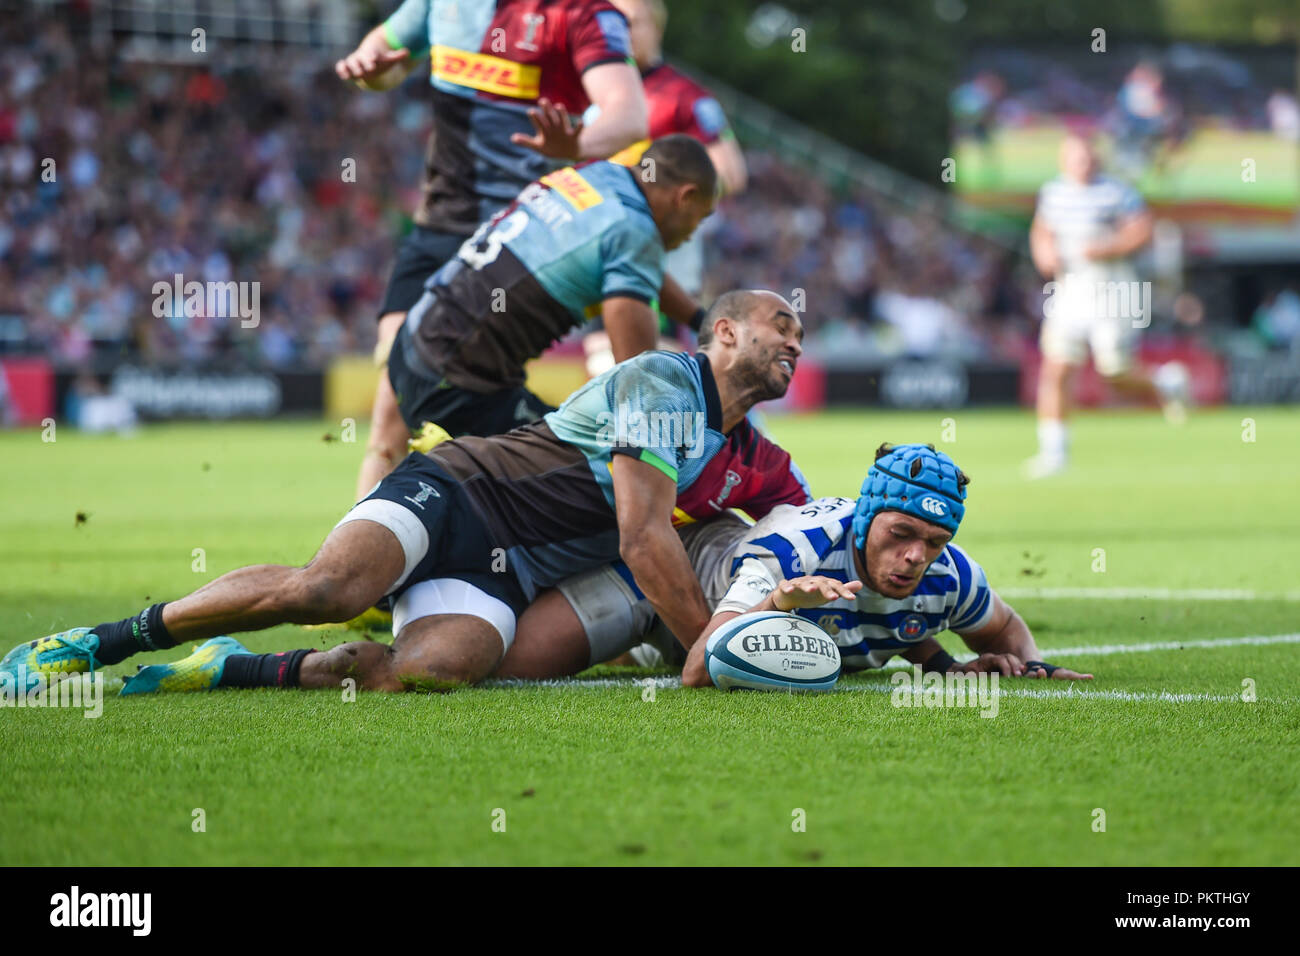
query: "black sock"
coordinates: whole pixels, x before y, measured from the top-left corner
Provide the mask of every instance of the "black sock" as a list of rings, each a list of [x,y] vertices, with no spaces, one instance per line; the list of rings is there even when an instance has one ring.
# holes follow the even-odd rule
[[[157,603],[145,609],[135,616],[97,626],[91,630],[100,638],[99,649],[94,656],[101,665],[115,664],[138,652],[159,650],[174,647],[176,643],[163,624],[162,613],[165,603]]]
[[[286,652],[263,654],[236,654],[226,658],[223,672],[217,686],[231,688],[274,687],[299,687],[299,675],[303,659],[314,649],[301,649]]]

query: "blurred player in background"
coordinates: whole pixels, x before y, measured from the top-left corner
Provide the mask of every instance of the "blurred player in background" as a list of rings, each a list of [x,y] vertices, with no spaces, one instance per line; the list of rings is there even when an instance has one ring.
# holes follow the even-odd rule
[[[1049,282],[1040,337],[1042,355],[1037,398],[1039,454],[1025,463],[1027,477],[1038,478],[1061,472],[1068,465],[1068,433],[1069,393],[1073,375],[1091,349],[1097,372],[1114,388],[1134,400],[1162,404],[1171,421],[1183,418],[1186,380],[1173,370],[1158,377],[1161,387],[1134,361],[1139,329],[1149,323],[1149,284],[1139,283],[1132,259],[1152,240],[1153,216],[1132,187],[1101,174],[1093,145],[1082,136],[1070,135],[1060,144],[1060,176],[1042,187],[1030,232],[1031,253],[1036,267]]]
[[[1180,108],[1168,94],[1162,70],[1155,63],[1139,62],[1128,74],[1116,96],[1116,103],[1110,122],[1114,136],[1114,168],[1130,182],[1137,182],[1146,172],[1149,166],[1161,172],[1184,135]]]
[[[668,12],[661,0],[611,0],[628,18],[632,52],[641,75],[649,112],[649,139],[635,144],[611,158],[632,167],[638,163],[650,141],[675,133],[690,135],[704,144],[716,169],[723,195],[743,192],[747,181],[746,162],[718,101],[707,90],[662,60],[662,39]],[[667,256],[667,272],[690,295],[698,299],[702,293],[704,260],[703,238],[700,233]],[[589,333],[584,340],[589,376],[595,377],[616,361],[603,329]],[[661,348],[679,348],[672,327],[661,317]]]
[[[369,90],[387,90],[399,84],[424,54],[430,57],[434,126],[427,145],[421,202],[412,231],[402,240],[380,313],[376,358],[382,364],[405,313],[421,297],[425,280],[452,257],[468,236],[510,201],[529,183],[557,167],[579,159],[606,157],[647,136],[646,105],[631,53],[625,17],[605,0],[461,0],[457,3],[406,0],[386,22],[370,31],[353,53],[336,63],[336,75]],[[409,436],[386,376],[381,374],[376,392],[370,436],[358,480],[358,496],[365,494],[405,453]],[[600,113],[587,125],[576,118],[594,104]]]
[[[1002,176],[997,150],[993,141],[998,108],[1006,92],[1006,82],[995,72],[986,70],[954,89],[950,99],[950,107],[956,129],[957,136],[969,138],[977,144],[981,153],[984,174],[990,183],[996,183]]]

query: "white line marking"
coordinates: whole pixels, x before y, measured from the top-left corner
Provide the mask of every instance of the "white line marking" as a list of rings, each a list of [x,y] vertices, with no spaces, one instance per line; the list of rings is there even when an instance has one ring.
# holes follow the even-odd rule
[[[1199,693],[1135,692],[1116,690],[1093,690],[1077,687],[1075,682],[1069,682],[1068,686],[1059,689],[1043,687],[1008,687],[999,680],[998,697],[1012,697],[1046,699],[1065,698],[1120,700],[1134,702],[1154,702],[1188,703],[1192,702],[1241,703],[1240,697],[1229,695],[1216,695]],[[886,683],[855,684],[839,685],[837,689],[848,691],[873,691],[891,693],[896,688]]]
[[[999,682],[998,696],[1043,699],[1070,698],[1154,702],[1186,703],[1195,702],[1241,703],[1239,696],[1196,693],[1138,692],[1115,690],[1097,690],[1082,688],[1075,681],[1059,688],[1037,687],[1008,687]],[[680,677],[656,677],[635,679],[603,678],[540,681],[504,680],[486,682],[483,686],[500,688],[543,687],[557,689],[613,689],[638,690],[644,687],[647,680],[653,680],[656,688],[673,689],[680,687]],[[893,693],[893,684],[882,682],[858,683],[857,681],[838,684],[835,692],[864,692]],[[1292,698],[1260,698],[1261,701],[1290,702]]]
[[[1276,635],[1260,635],[1229,638],[1051,648],[1041,648],[1045,657],[1050,659],[1095,655],[1100,656],[1170,650],[1201,649],[1300,643],[1300,633]],[[1196,693],[1147,692],[1087,689],[1073,681],[1058,689],[1045,687],[998,687],[1001,696],[1046,699],[1067,697],[1138,702],[1164,702],[1181,703],[1198,702],[1239,703],[1239,696]],[[613,688],[632,689],[643,688],[650,679],[657,688],[672,689],[680,687],[680,677],[661,677],[649,678],[603,678],[532,681],[511,679],[486,681],[482,686],[500,688],[541,687],[559,689]],[[893,684],[876,682],[867,683],[847,682],[839,685],[836,691],[892,693]],[[883,670],[910,668],[911,664],[897,657],[887,662]],[[1259,698],[1273,702],[1291,702],[1293,698]],[[958,655],[958,659],[972,659],[974,654]]]
[[[1201,601],[1271,601],[1300,602],[1300,591],[1265,592],[1246,589],[1202,589],[1062,587],[1024,588],[997,588],[999,595],[1009,599],[1046,599],[1147,600],[1170,601],[1178,600]]]
[[[1300,632],[1291,634],[1248,636],[1229,638],[1123,644],[1093,645],[1059,648],[1040,648],[1045,658],[1052,659],[1085,656],[1109,656],[1117,654],[1172,650],[1197,649],[1212,649],[1238,646],[1300,643]],[[899,656],[888,661],[883,669],[909,669],[911,665]],[[958,660],[965,661],[974,659],[977,655],[967,652],[955,655]]]
[[[1209,649],[1253,645],[1251,646],[1300,643],[1300,632],[1289,634],[1249,636],[1230,638],[1161,642],[1147,642],[1132,644],[1116,644],[1074,647],[1054,649],[1042,648],[1043,653],[1052,657],[1098,656],[1166,650]]]

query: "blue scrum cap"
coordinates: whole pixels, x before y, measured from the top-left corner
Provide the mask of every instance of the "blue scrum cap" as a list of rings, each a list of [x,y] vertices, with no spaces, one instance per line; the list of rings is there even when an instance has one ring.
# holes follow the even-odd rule
[[[940,526],[955,535],[964,513],[967,479],[950,457],[926,444],[906,444],[895,446],[884,445],[863,482],[852,525],[857,548],[864,547],[869,526],[874,516],[882,511],[899,511]]]

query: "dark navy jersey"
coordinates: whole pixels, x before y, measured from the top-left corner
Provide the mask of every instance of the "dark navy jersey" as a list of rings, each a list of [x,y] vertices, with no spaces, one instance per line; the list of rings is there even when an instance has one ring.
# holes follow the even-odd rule
[[[579,117],[590,104],[581,80],[585,70],[610,62],[630,62],[630,45],[625,17],[606,0],[407,0],[383,26],[390,47],[409,49],[414,57],[429,52],[435,126],[428,142],[422,203],[415,217],[419,224],[435,230],[468,234],[515,196],[523,186],[556,167],[556,162],[510,140],[511,133],[534,134],[525,112],[541,98],[547,98]]]

